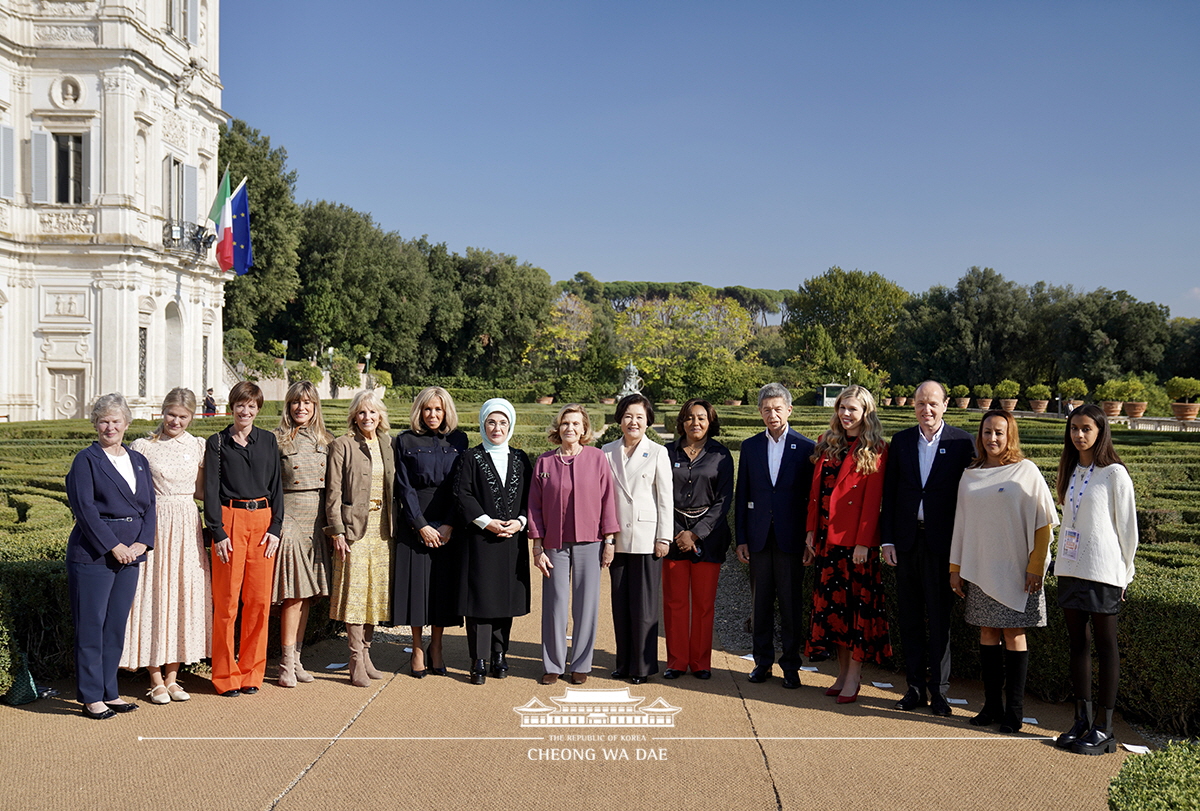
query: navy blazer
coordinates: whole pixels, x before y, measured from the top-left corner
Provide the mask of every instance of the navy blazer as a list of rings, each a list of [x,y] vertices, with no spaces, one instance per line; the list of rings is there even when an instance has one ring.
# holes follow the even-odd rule
[[[70,562],[100,564],[113,562],[107,553],[118,544],[143,543],[149,550],[154,544],[156,521],[156,499],[148,460],[141,454],[124,446],[132,461],[137,485],[134,493],[98,443],[94,443],[76,454],[66,478],[66,488],[69,505],[75,518],[75,524],[68,540],[66,561]]]
[[[916,539],[918,506],[924,501],[925,537],[932,550],[949,555],[954,523],[958,486],[963,472],[975,455],[975,439],[964,430],[945,424],[929,476],[923,487],[921,482],[918,446],[919,426],[906,429],[896,434],[891,441],[890,456],[885,473],[881,520],[881,543],[895,545],[897,551],[902,553],[912,550]]]
[[[784,438],[785,446],[776,483],[772,486],[768,464],[767,435],[764,431],[745,440],[741,444],[735,501],[736,545],[746,545],[752,554],[765,548],[769,530],[774,525],[776,541],[781,551],[792,553],[803,553],[808,499],[815,464],[810,459],[815,445],[813,441],[789,427]]]

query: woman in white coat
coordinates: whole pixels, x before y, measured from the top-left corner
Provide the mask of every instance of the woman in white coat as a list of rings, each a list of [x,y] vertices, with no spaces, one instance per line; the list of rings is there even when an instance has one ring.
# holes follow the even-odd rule
[[[616,646],[616,666],[612,674],[613,679],[629,678],[632,684],[641,684],[658,671],[658,622],[661,594],[661,559],[668,553],[673,535],[673,483],[667,449],[650,440],[645,434],[654,417],[652,403],[642,394],[631,394],[622,399],[617,407],[616,416],[623,438],[607,444],[602,449],[611,468],[616,488],[617,515],[620,528],[614,540],[615,554],[610,569],[612,589],[612,608]]]

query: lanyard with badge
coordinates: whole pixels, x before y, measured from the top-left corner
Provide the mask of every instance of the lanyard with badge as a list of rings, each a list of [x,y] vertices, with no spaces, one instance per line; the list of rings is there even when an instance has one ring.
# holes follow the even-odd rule
[[[1078,474],[1078,467],[1072,478],[1070,487],[1067,496],[1067,503],[1071,510],[1071,527],[1063,529],[1062,538],[1063,542],[1062,555],[1068,560],[1077,561],[1081,536],[1075,525],[1083,497],[1095,467],[1093,463],[1087,470],[1079,489],[1077,497],[1075,493],[1075,487]]]

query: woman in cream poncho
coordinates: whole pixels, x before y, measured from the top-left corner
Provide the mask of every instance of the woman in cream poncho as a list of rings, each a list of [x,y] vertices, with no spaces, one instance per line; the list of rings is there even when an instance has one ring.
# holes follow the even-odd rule
[[[980,627],[980,659],[986,699],[981,712],[970,720],[971,725],[984,726],[1000,721],[1000,731],[1011,733],[1021,729],[1028,656],[1025,628],[1046,626],[1046,608],[1042,582],[1048,565],[1051,528],[1058,524],[1054,500],[1037,466],[1021,454],[1016,421],[1009,412],[994,409],[983,416],[976,439],[977,456],[960,481],[950,559],[950,586],[955,593],[967,600],[965,620]]]

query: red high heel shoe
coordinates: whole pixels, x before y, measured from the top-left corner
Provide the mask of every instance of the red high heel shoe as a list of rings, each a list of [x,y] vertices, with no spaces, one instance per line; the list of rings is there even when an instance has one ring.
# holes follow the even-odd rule
[[[854,694],[849,696],[838,695],[836,701],[839,704],[845,704],[854,703],[857,699],[859,691],[861,688],[861,684],[856,687]]]

